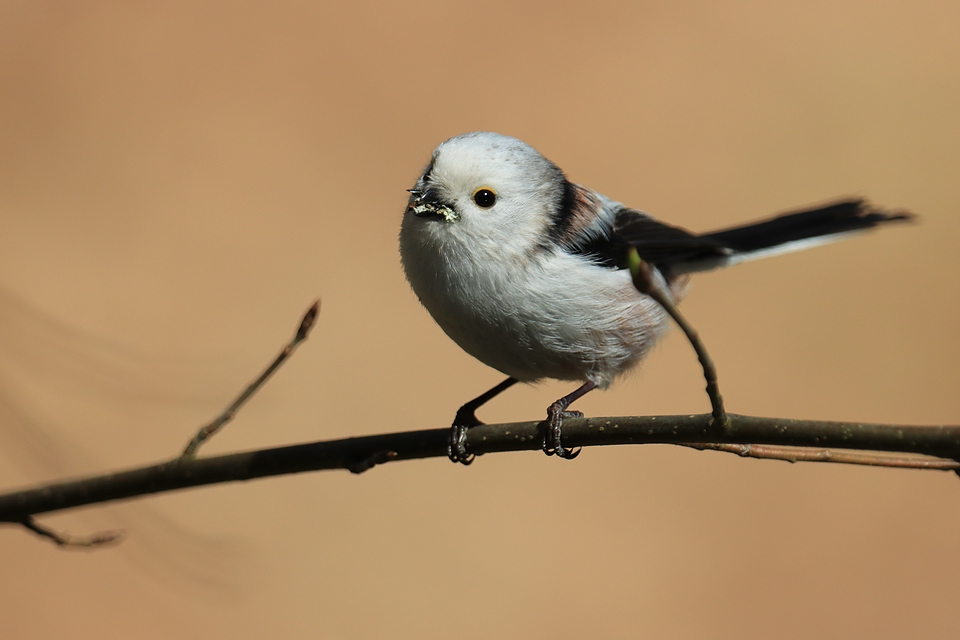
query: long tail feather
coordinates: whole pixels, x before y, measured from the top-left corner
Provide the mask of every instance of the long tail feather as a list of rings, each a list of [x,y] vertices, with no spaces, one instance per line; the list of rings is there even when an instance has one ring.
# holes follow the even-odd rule
[[[703,234],[699,237],[714,241],[728,250],[727,256],[707,256],[671,263],[669,267],[671,274],[677,275],[706,270],[764,257],[786,253],[824,244],[891,222],[913,220],[913,214],[901,211],[887,212],[872,207],[863,199],[850,199],[811,209],[784,214],[764,221]]]

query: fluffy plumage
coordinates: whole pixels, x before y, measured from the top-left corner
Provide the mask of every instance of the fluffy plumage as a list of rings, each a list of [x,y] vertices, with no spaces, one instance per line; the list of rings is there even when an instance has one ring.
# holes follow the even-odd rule
[[[475,358],[521,382],[550,378],[582,381],[581,395],[595,385],[603,389],[641,360],[668,325],[661,306],[635,289],[625,265],[628,247],[636,247],[641,257],[655,267],[654,274],[677,300],[685,289],[685,275],[762,256],[812,246],[892,221],[908,219],[909,214],[874,211],[861,200],[852,199],[731,229],[698,235],[666,224],[568,180],[560,169],[530,146],[512,137],[479,131],[452,138],[437,147],[427,168],[412,189],[400,234],[401,260],[408,280],[422,303],[449,337]]]
[[[640,360],[667,325],[663,311],[652,300],[636,292],[625,269],[626,249],[635,245],[643,258],[657,267],[677,295],[682,287],[675,276],[743,261],[763,251],[789,249],[798,242],[827,239],[908,216],[869,210],[861,200],[850,200],[733,229],[698,235],[666,224],[567,180],[561,170],[524,142],[494,133],[476,132],[442,142],[413,191],[411,209],[418,201],[418,194],[429,193],[436,203],[454,209],[458,220],[419,216],[408,208],[400,233],[401,256],[406,275],[420,300],[442,328],[455,342],[480,361],[523,382],[547,378],[593,381],[603,388]],[[481,209],[470,198],[480,188],[490,188],[498,198],[493,208]]]

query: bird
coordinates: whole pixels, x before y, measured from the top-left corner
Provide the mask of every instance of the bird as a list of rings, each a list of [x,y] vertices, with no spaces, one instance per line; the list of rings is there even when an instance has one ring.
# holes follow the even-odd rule
[[[581,383],[547,409],[542,448],[546,454],[571,459],[580,451],[562,446],[561,430],[564,417],[582,417],[582,413],[568,410],[570,404],[592,390],[608,388],[618,377],[637,366],[667,329],[668,315],[661,305],[634,286],[626,259],[632,249],[649,265],[652,280],[675,304],[685,296],[690,274],[820,245],[883,225],[914,218],[909,212],[880,210],[861,198],[847,198],[735,227],[699,234],[664,222],[569,180],[559,167],[518,138],[479,130],[442,141],[411,189],[400,227],[399,243],[402,268],[415,295],[444,332],[468,354],[507,376],[506,380],[460,407],[451,426],[447,454],[454,463],[470,464],[475,456],[466,450],[466,430],[483,423],[475,416],[478,408],[518,382],[533,383],[547,378]]]

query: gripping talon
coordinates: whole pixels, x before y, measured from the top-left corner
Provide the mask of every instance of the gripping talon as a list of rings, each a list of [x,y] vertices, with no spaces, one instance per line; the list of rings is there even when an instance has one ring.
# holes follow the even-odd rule
[[[451,428],[449,433],[448,448],[448,457],[453,462],[465,465],[469,465],[474,461],[475,455],[467,452],[465,444],[468,426],[455,423]]]
[[[577,447],[573,449],[568,449],[562,446],[560,435],[559,423],[556,434],[555,453],[559,458],[570,460],[575,459],[580,453],[583,447]],[[561,415],[562,418],[583,418],[584,414],[579,411],[564,411]]]
[[[483,424],[476,416],[476,410],[495,396],[517,383],[516,379],[510,377],[493,388],[461,406],[457,412],[449,434],[448,445],[448,457],[452,462],[468,465],[476,458],[475,454],[467,453],[465,442],[468,429]]]
[[[548,456],[555,455],[560,458],[569,460],[573,459],[579,455],[581,448],[567,449],[562,445],[561,436],[562,422],[564,418],[581,418],[585,415],[579,411],[565,411],[559,401],[549,408],[547,420],[543,422],[544,434],[543,452]]]
[[[564,459],[573,459],[579,455],[581,448],[567,449],[562,446],[561,437],[562,422],[565,417],[578,418],[585,417],[581,411],[566,411],[570,404],[596,387],[596,383],[588,381],[573,392],[559,399],[550,406],[547,411],[547,418],[541,425],[544,431],[543,450],[546,455],[555,455]]]

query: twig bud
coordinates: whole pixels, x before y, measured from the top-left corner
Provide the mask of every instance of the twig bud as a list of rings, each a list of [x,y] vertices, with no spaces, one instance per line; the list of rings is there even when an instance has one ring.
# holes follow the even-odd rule
[[[639,292],[650,296],[655,286],[649,264],[641,259],[635,247],[630,247],[628,254],[628,265],[634,285]]]
[[[306,312],[298,329],[295,340],[298,342],[305,340],[308,336],[314,325],[319,312],[320,299],[317,299]]]

